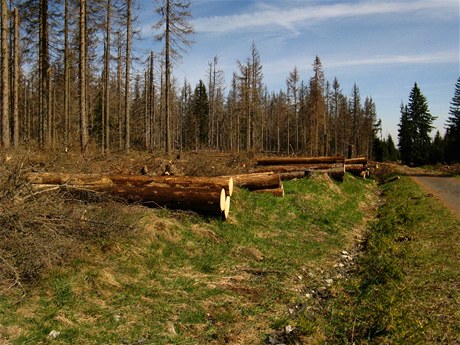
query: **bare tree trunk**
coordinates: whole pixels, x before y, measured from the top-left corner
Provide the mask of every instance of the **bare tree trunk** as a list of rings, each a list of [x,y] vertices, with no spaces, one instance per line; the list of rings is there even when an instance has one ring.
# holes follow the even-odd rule
[[[19,147],[19,81],[20,77],[19,60],[19,13],[17,8],[14,8],[14,43],[13,66],[13,122],[13,143],[14,147]]]
[[[68,149],[69,144],[70,122],[70,72],[69,49],[69,5],[68,0],[65,0],[65,17],[64,40],[64,85],[65,83],[64,90],[64,140],[65,148]]]
[[[8,38],[8,13],[7,2],[6,0],[2,0],[1,5],[1,40],[2,74],[1,78],[2,94],[2,144],[3,148],[8,148],[10,145],[10,132],[9,113],[10,109],[9,104],[9,61]]]
[[[149,96],[150,102],[149,100],[150,106],[149,110],[150,126],[150,149],[154,149],[156,145],[155,130],[155,97],[154,74],[154,53],[155,52],[151,51],[150,60],[150,66],[149,89]]]
[[[102,144],[103,148],[103,152],[109,152],[110,142],[110,92],[109,88],[110,72],[110,64],[111,38],[110,40],[111,32],[111,0],[107,0],[106,17],[106,31],[105,58],[104,65],[105,63],[104,72],[105,70],[104,79],[104,112],[102,115],[104,125],[102,129],[103,142]]]
[[[123,104],[122,99],[122,40],[121,33],[122,32],[118,31],[118,39],[117,43],[118,47],[117,66],[117,89],[118,111],[117,115],[118,119],[118,146],[119,150],[123,150],[123,128],[122,115],[123,113],[122,108]]]
[[[79,70],[80,94],[80,142],[82,154],[86,152],[88,143],[88,121],[86,109],[86,102],[87,98],[86,91],[86,26],[86,0],[80,0],[80,43],[79,41],[80,48]]]
[[[170,76],[171,72],[170,59],[170,15],[171,17],[170,8],[170,0],[166,0],[166,14],[165,45],[165,123],[165,134],[166,144],[165,151],[167,154],[171,153],[171,149],[172,145],[171,141],[170,124]]]
[[[130,148],[130,71],[131,39],[131,0],[126,1],[127,10],[127,14],[126,31],[127,29],[126,38],[126,44],[125,81],[125,135],[124,149],[129,152]]]

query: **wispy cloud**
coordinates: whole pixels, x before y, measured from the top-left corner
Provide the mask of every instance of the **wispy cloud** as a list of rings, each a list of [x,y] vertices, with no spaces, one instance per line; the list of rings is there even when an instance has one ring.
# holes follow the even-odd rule
[[[393,55],[377,56],[365,58],[337,60],[325,63],[325,67],[331,68],[353,66],[397,65],[406,64],[429,64],[452,63],[459,63],[459,56],[457,51],[445,51],[443,52],[425,54],[403,55]]]
[[[419,0],[417,1],[396,1],[392,2],[372,1],[363,1],[355,3],[323,5],[305,5],[286,9],[283,1],[283,7],[265,6],[251,13],[245,13],[234,15],[204,17],[193,20],[193,24],[197,32],[205,33],[210,32],[222,33],[255,28],[263,29],[274,26],[281,27],[293,32],[297,32],[296,25],[301,24],[316,24],[323,21],[336,18],[347,18],[374,15],[378,15],[398,13],[413,13],[419,11],[423,11],[430,10],[430,14],[435,14],[440,12],[453,14],[458,13],[458,0],[431,1],[425,0]]]

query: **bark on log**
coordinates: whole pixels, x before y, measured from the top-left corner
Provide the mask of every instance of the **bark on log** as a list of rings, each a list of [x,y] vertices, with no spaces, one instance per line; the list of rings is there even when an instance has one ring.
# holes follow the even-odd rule
[[[252,192],[257,193],[270,194],[277,197],[284,197],[285,194],[284,189],[285,188],[281,187],[280,188],[264,189],[255,190]]]
[[[146,206],[155,207],[159,206],[174,209],[190,210],[213,215],[220,215],[229,207],[226,193],[223,188],[210,188],[206,189],[178,187],[160,188],[152,186],[132,186],[124,184],[108,185],[75,185],[61,184],[60,187],[71,192],[79,192],[84,191],[108,195],[120,198],[129,202],[139,203]],[[56,184],[33,184],[33,189],[39,191],[45,190],[57,186]]]
[[[101,185],[105,186],[110,185],[124,185],[138,187],[143,187],[147,186],[161,188],[178,188],[182,187],[187,188],[210,189],[217,188],[224,188],[227,195],[231,196],[233,192],[233,179],[230,177],[198,177],[176,176],[154,176],[132,175],[96,174],[78,174],[56,173],[29,173],[26,177],[29,182],[36,184],[44,184],[67,185],[77,186],[90,185]]]
[[[258,159],[257,164],[260,165],[282,165],[303,164],[313,164],[336,163],[344,163],[344,157],[334,156],[332,157],[278,157]]]
[[[342,182],[345,174],[345,172],[344,168],[336,168],[332,169],[324,169],[310,170],[306,170],[306,176],[313,176],[317,174],[326,174],[329,176],[334,180]]]
[[[362,164],[366,165],[368,161],[367,162],[367,158],[363,156],[364,157],[360,157],[345,159],[345,164]]]
[[[233,175],[233,179],[234,185],[245,188],[252,191],[253,190],[265,189],[278,188],[282,185],[281,180],[279,174],[271,172],[267,172],[263,173],[256,173]]]
[[[302,164],[278,165],[266,166],[255,168],[255,172],[277,172],[279,173],[292,172],[310,169],[310,170],[315,169],[328,169],[339,168],[343,167],[343,162],[341,163],[328,163],[318,164],[320,163],[312,164],[306,164],[302,163]]]
[[[306,170],[301,170],[297,171],[283,172],[279,173],[280,178],[282,181],[295,179],[300,178],[304,178],[306,174],[305,171]]]
[[[362,172],[365,171],[366,171],[366,167],[364,165],[360,164],[346,164],[345,167],[346,172],[348,172],[354,175],[355,176],[361,176]]]

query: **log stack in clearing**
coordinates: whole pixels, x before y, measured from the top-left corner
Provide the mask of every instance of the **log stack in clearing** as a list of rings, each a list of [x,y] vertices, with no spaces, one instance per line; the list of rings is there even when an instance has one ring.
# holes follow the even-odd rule
[[[119,175],[85,174],[41,173],[29,173],[27,178],[35,190],[46,190],[57,186],[72,191],[82,190],[110,195],[121,198],[130,202],[135,202],[154,207],[159,206],[174,209],[183,209],[216,216],[222,216],[225,220],[228,216],[230,207],[230,197],[233,192],[233,179],[229,177],[198,177],[164,176]]]
[[[338,156],[325,156],[321,157],[274,157],[259,159],[255,171],[260,172],[278,172],[282,180],[285,180],[318,174],[326,174],[336,180],[342,181],[346,171],[358,176],[363,176],[363,172],[367,172],[366,166],[367,162],[367,157],[359,157],[348,159]]]
[[[279,157],[261,159],[256,162],[259,166],[254,173],[215,177],[165,176],[124,175],[108,174],[79,174],[57,173],[29,173],[26,177],[36,191],[60,188],[77,191],[81,190],[111,195],[131,202],[135,202],[150,206],[159,206],[174,209],[184,209],[217,216],[227,219],[229,214],[231,197],[234,189],[234,185],[258,193],[265,193],[281,197],[285,195],[282,180],[286,180],[308,176],[319,173],[327,174],[336,180],[342,180],[346,170],[360,177],[366,170],[367,159],[363,157],[348,159],[341,157]]]

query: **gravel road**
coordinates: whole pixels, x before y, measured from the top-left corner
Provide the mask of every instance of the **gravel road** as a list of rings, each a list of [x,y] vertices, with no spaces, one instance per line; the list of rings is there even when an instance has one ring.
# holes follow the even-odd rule
[[[456,178],[448,177],[420,176],[412,176],[413,180],[419,184],[423,188],[428,192],[432,194],[439,200],[448,208],[451,209],[458,219],[460,219],[460,180]]]

